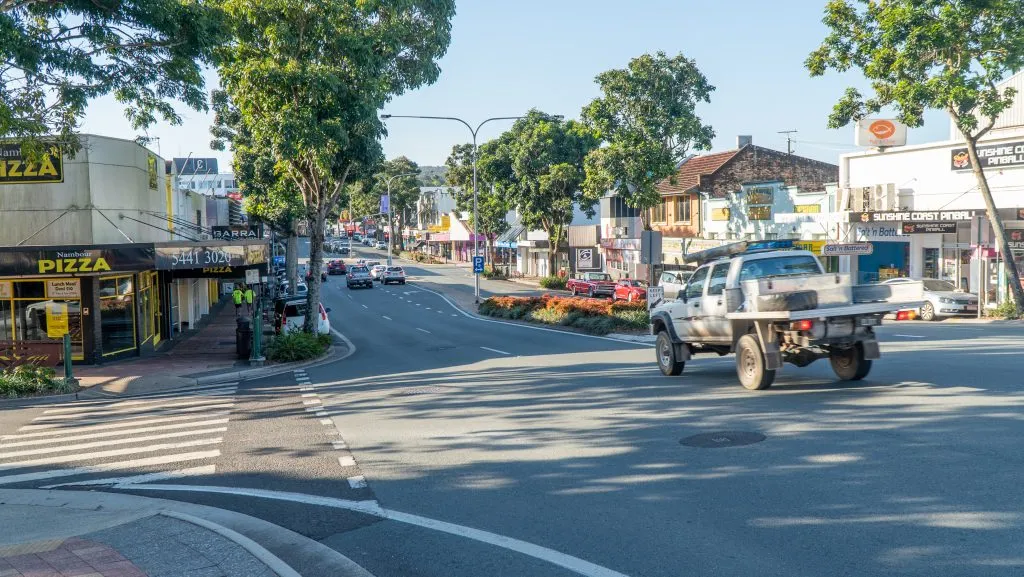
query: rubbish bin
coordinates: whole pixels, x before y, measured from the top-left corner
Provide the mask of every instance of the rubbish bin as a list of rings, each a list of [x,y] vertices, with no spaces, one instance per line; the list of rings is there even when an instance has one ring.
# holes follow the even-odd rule
[[[249,320],[244,318],[238,318],[236,332],[236,348],[238,359],[243,360],[247,360],[251,357],[252,334],[252,329]]]

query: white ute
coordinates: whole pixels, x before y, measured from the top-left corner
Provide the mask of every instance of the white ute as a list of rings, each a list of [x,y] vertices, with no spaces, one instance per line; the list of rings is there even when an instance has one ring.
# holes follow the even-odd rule
[[[676,299],[663,301],[651,310],[651,333],[657,337],[656,350],[658,366],[664,375],[679,375],[692,355],[701,353],[736,354],[737,373],[742,386],[753,391],[769,388],[784,361],[802,368],[820,358],[829,358],[834,371],[841,380],[861,380],[870,372],[872,360],[881,356],[874,328],[886,313],[919,307],[923,300],[921,282],[912,282],[895,285],[851,285],[849,275],[824,272],[817,258],[809,251],[792,249],[792,241],[739,242],[688,255],[687,260],[699,265]]]

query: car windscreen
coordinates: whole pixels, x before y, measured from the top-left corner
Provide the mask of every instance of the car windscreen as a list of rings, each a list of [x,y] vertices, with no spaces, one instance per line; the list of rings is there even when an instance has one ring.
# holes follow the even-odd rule
[[[817,260],[813,256],[805,255],[795,255],[760,259],[744,262],[741,268],[739,279],[740,282],[770,277],[820,274],[821,270]]]
[[[937,292],[950,292],[955,291],[955,287],[951,282],[942,280],[930,279],[923,280],[924,289],[928,291]]]
[[[589,274],[586,278],[587,280],[596,281],[611,281],[611,276],[607,274]]]
[[[388,272],[401,272],[404,270],[400,267],[389,267],[387,268]]]
[[[358,266],[351,269],[354,274],[365,273],[363,274],[368,273],[368,269],[362,266]]]
[[[289,317],[293,317],[304,316],[307,309],[305,303],[287,304],[285,308],[285,316]]]
[[[629,285],[635,287],[644,287],[646,286],[646,282],[641,280],[631,280],[630,282],[629,280]]]

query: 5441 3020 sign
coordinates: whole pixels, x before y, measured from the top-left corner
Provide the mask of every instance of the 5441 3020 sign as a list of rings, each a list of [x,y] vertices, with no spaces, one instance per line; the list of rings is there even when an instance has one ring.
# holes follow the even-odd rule
[[[31,159],[23,152],[21,145],[17,144],[0,144],[0,184],[60,183],[64,180],[61,150],[57,146],[52,146],[42,151],[37,158]]]

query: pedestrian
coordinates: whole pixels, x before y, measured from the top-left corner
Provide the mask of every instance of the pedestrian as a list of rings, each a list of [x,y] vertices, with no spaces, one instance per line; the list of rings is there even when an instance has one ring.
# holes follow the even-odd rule
[[[235,309],[235,314],[237,318],[240,314],[240,312],[244,296],[243,292],[240,285],[236,285],[232,293],[232,297]]]
[[[254,292],[251,286],[247,286],[244,292],[244,298],[248,312],[251,317],[253,313]]]

